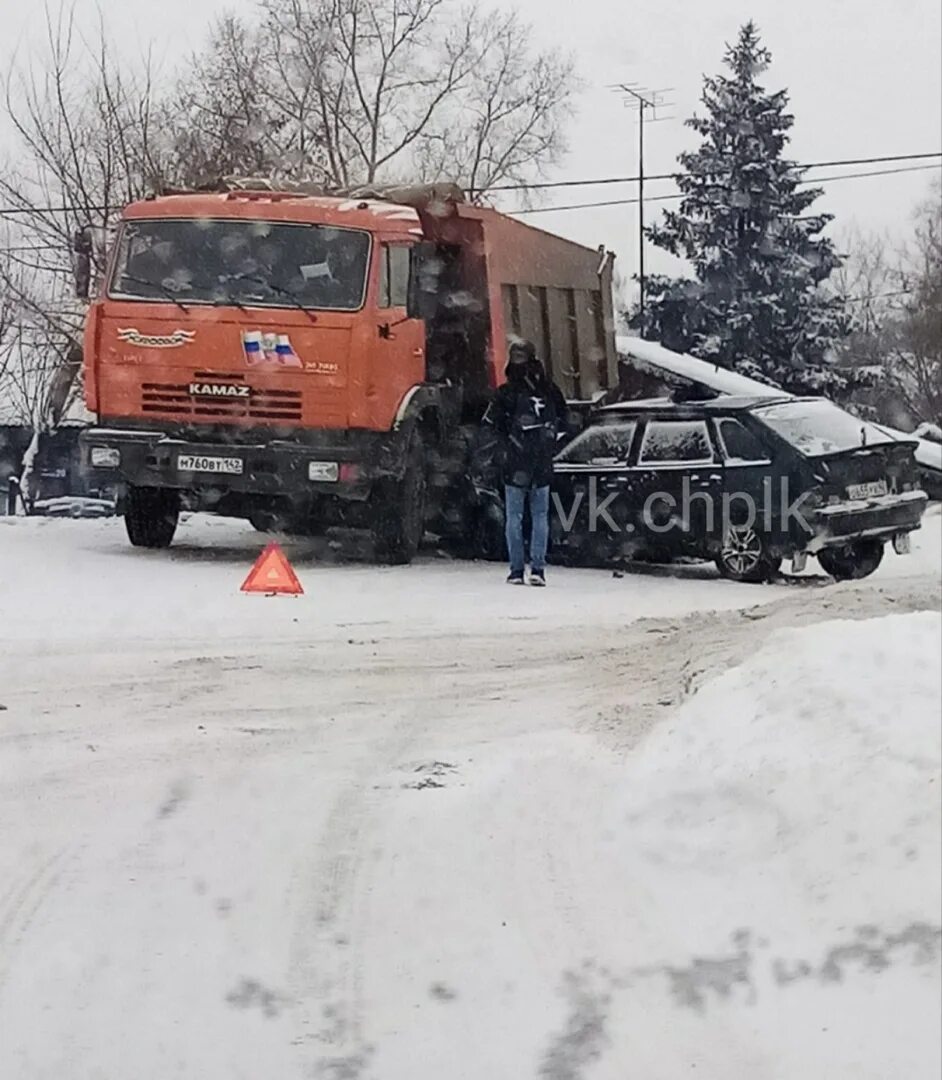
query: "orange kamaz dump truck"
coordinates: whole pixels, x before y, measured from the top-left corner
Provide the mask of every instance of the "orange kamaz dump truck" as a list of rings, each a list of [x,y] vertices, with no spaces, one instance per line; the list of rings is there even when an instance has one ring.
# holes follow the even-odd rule
[[[140,201],[125,207],[87,318],[84,347],[84,396],[98,423],[83,436],[83,463],[99,483],[118,488],[131,544],[161,548],[171,544],[181,507],[246,518],[259,528],[369,530],[376,558],[394,563],[411,561],[426,530],[468,536],[475,503],[468,481],[467,438],[503,375],[508,337],[530,337],[568,397],[585,400],[616,381],[610,254],[573,244],[487,208],[470,205],[449,185],[361,193],[340,197],[241,187],[216,193],[173,194]],[[87,282],[88,234],[77,242],[79,279]]]

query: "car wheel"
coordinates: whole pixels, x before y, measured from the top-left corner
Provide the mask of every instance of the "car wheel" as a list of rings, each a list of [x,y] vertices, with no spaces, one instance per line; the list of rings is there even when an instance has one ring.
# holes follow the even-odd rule
[[[771,554],[765,537],[752,526],[730,526],[725,536],[722,547],[716,558],[716,565],[723,576],[731,580],[749,583],[759,583],[767,581],[779,571],[782,559]]]
[[[406,455],[406,467],[402,478],[396,481],[384,480],[375,485],[372,498],[373,533],[376,557],[382,562],[393,565],[402,565],[410,563],[418,551],[425,531],[427,488],[424,447],[421,437],[416,432],[412,437]]]
[[[881,564],[884,552],[884,543],[878,540],[867,539],[853,542],[843,547],[824,549],[818,553],[818,560],[823,570],[838,581],[863,579],[873,573]]]
[[[158,488],[130,486],[127,492],[124,515],[127,534],[132,546],[154,549],[170,547],[178,524],[180,499],[176,491]]]

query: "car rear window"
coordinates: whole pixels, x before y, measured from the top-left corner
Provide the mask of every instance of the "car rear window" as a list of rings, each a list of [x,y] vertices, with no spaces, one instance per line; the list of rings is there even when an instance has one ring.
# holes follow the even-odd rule
[[[625,461],[628,455],[637,425],[634,421],[593,425],[585,430],[563,449],[557,457],[557,461],[573,464],[612,465]]]
[[[676,420],[648,421],[643,441],[639,460],[640,464],[657,464],[713,462],[713,451],[705,421]]]
[[[754,408],[753,414],[803,454],[812,458],[854,449],[877,443],[884,444],[892,441],[887,434],[875,426],[854,416],[828,401],[819,399],[797,400]]]

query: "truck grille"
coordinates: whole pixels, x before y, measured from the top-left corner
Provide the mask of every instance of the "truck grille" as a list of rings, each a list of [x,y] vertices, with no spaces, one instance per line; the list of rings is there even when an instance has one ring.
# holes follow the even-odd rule
[[[164,383],[148,382],[141,385],[141,412],[148,415],[214,420],[254,420],[281,423],[302,421],[302,392],[293,390],[275,388],[251,389],[249,397],[232,399],[195,396],[190,394],[188,383]],[[222,381],[228,383],[242,381],[245,377],[198,371],[193,377],[197,380]]]

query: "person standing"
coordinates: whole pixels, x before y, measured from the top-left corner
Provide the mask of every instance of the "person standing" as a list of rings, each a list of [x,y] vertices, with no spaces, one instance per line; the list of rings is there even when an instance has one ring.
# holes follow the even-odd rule
[[[505,501],[506,538],[510,565],[509,584],[525,584],[525,556],[523,526],[525,506],[529,502],[531,522],[530,543],[530,585],[545,586],[545,557],[548,543],[550,487],[557,436],[565,425],[566,405],[563,395],[547,374],[531,341],[513,341],[509,350],[505,384],[499,387],[484,416],[484,424],[494,429],[501,444]]]

